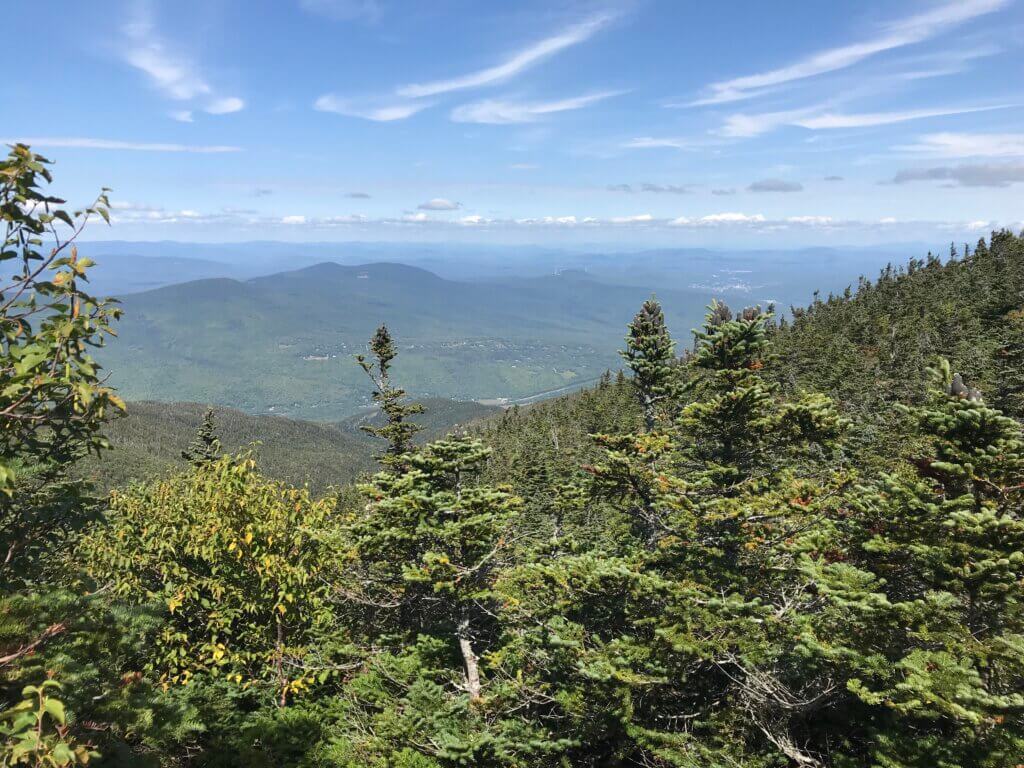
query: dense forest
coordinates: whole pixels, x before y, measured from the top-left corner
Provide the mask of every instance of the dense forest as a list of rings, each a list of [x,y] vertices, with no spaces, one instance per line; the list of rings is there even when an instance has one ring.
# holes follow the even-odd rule
[[[1024,764],[1024,241],[1010,231],[866,278],[846,292],[777,315],[774,308],[710,306],[701,328],[674,341],[657,300],[645,301],[626,330],[621,369],[580,393],[500,413],[424,440],[425,413],[395,378],[396,339],[382,326],[355,362],[381,415],[358,425],[377,440],[376,467],[355,466],[336,439],[288,432],[299,457],[319,452],[315,487],[270,477],[235,435],[226,441],[214,414],[173,449],[182,459],[114,480],[110,492],[88,481],[113,455],[108,438],[125,408],[92,355],[117,328],[119,305],[88,293],[89,260],[74,245],[87,220],[107,217],[106,197],[77,213],[47,192],[48,162],[19,144],[0,165],[6,282],[0,291],[0,506],[2,541],[0,765],[417,768],[491,767],[1006,768]]]

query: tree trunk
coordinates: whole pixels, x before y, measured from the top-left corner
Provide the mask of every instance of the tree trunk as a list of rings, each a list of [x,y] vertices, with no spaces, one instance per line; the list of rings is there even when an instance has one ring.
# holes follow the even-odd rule
[[[472,701],[479,701],[481,697],[481,686],[477,656],[472,648],[469,618],[463,618],[458,627],[457,634],[460,650],[464,660],[466,681],[465,688],[470,695]]]
[[[278,707],[283,708],[287,705],[287,681],[284,672],[284,665],[283,661],[284,649],[284,638],[283,625],[279,614],[276,618],[275,670],[278,679],[279,693]]]

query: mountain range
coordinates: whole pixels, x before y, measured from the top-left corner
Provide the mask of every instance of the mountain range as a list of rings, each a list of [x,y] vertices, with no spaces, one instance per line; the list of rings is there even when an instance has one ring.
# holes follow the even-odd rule
[[[207,402],[256,414],[272,414],[333,422],[370,408],[370,385],[354,360],[378,325],[387,323],[401,346],[395,375],[414,396],[504,404],[529,401],[587,385],[607,369],[618,369],[623,330],[643,300],[653,293],[661,300],[674,335],[685,345],[713,296],[737,305],[777,303],[784,312],[791,303],[803,305],[815,286],[837,291],[900,257],[887,250],[810,249],[788,253],[752,251],[731,253],[694,249],[600,254],[529,248],[515,255],[508,249],[483,249],[474,257],[458,247],[399,248],[388,244],[307,244],[269,243],[206,245],[175,243],[89,243],[84,250],[98,262],[93,292],[121,294],[124,311],[117,338],[99,354],[115,385],[128,399]],[[437,265],[441,274],[418,265],[387,261],[343,265],[367,252]]]

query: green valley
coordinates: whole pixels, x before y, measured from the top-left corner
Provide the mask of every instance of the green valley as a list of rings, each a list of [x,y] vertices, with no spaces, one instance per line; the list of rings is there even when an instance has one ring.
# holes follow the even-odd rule
[[[446,280],[422,269],[395,264],[372,264],[353,267],[324,263],[307,268],[241,282],[229,279],[195,281],[123,297],[124,318],[114,339],[99,357],[122,394],[130,399],[191,400],[235,407],[248,412],[327,421],[343,419],[369,404],[364,377],[352,361],[376,326],[385,321],[402,343],[399,372],[417,397],[439,397],[460,400],[513,400],[567,387],[585,386],[610,367],[618,368],[616,353],[622,327],[637,304],[650,293],[641,288],[617,287],[574,274],[469,284]],[[696,324],[708,296],[698,292],[665,291],[666,304],[677,308],[670,318],[674,327],[688,329]]]

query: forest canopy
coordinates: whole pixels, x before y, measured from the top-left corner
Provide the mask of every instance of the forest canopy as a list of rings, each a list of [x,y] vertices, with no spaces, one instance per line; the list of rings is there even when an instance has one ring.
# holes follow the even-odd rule
[[[339,454],[335,485],[314,490],[267,477],[252,451],[225,451],[211,410],[175,468],[104,492],[79,479],[76,464],[108,460],[103,429],[126,406],[109,387],[91,352],[116,330],[117,302],[88,294],[89,260],[77,252],[76,239],[87,219],[108,218],[106,197],[76,213],[48,193],[49,162],[18,144],[0,165],[6,283],[0,289],[0,551],[4,554],[0,603],[0,765],[58,766],[448,768],[486,767],[1003,768],[1024,763],[1024,241],[1010,231],[863,279],[849,290],[779,314],[774,307],[731,308],[716,300],[693,335],[672,336],[657,298],[645,302],[625,332],[621,369],[581,392],[481,419],[447,435],[416,441],[422,409],[393,377],[397,342],[383,325],[357,360],[382,417],[364,426],[380,443],[377,467],[367,472]]]

